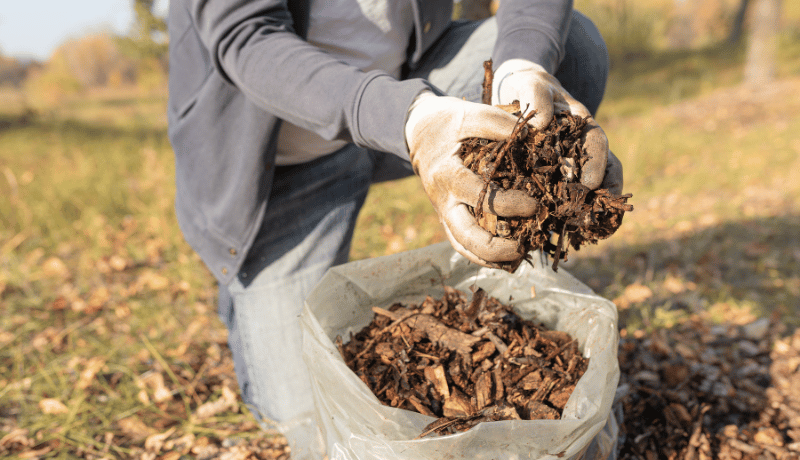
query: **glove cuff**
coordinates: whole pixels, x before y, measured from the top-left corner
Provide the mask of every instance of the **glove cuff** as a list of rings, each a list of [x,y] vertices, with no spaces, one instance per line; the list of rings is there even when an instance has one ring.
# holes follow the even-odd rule
[[[416,97],[409,108],[406,120],[405,129],[405,140],[410,152],[411,137],[418,122],[427,115],[434,111],[432,106],[424,104],[426,100],[437,97],[431,90],[424,90],[418,95]]]

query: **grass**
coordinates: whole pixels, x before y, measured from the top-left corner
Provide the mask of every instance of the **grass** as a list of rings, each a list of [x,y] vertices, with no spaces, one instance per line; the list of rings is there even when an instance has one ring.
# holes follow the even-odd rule
[[[5,112],[0,118],[0,168],[4,176],[0,190],[0,242],[3,250],[0,259],[0,363],[5,370],[0,377],[0,429],[6,434],[21,426],[36,446],[50,450],[56,459],[112,453],[124,457],[134,454],[137,438],[177,425],[185,432],[201,435],[218,430],[234,417],[241,426],[241,416],[232,412],[201,424],[190,421],[190,414],[205,401],[218,398],[224,385],[235,389],[231,364],[225,357],[225,333],[215,322],[213,280],[180,236],[173,210],[174,170],[161,112],[165,100],[110,99],[98,94],[84,102],[76,101],[38,117]],[[49,397],[67,405],[67,412],[45,413],[39,402]],[[175,394],[167,401],[155,397],[161,388]],[[156,386],[147,376],[159,374],[164,383]],[[210,333],[196,334],[210,324],[216,326]],[[116,441],[106,442],[106,433],[112,433]],[[138,120],[157,120],[148,124]]]
[[[223,327],[215,317],[215,282],[180,235],[173,210],[174,172],[163,112],[165,96],[99,92],[64,101],[61,105],[29,113],[18,94],[0,90],[0,342],[0,449],[16,453],[40,450],[42,458],[125,457],[144,454],[144,439],[174,429],[167,438],[191,435],[193,445],[230,439],[259,439],[263,435],[238,403],[207,418],[197,418],[199,408],[209,402],[224,401],[225,388],[237,390]],[[743,52],[722,47],[651,55],[648,59],[617,63],[613,70],[605,103],[598,118],[626,169],[626,191],[632,192],[635,208],[617,235],[604,243],[572,254],[565,268],[620,306],[626,332],[669,326],[684,317],[703,314],[722,322],[772,315],[795,327],[800,311],[800,179],[800,153],[797,91],[800,86],[800,40],[790,34],[784,41],[775,92],[754,96],[738,90]],[[373,186],[358,222],[351,258],[359,259],[407,250],[445,240],[438,221],[416,178]]]

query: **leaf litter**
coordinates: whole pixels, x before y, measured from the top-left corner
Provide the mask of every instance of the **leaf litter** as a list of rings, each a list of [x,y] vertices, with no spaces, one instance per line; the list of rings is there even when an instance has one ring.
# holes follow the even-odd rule
[[[743,326],[708,324],[695,319],[670,330],[660,330],[648,336],[622,338],[619,351],[621,378],[618,393],[621,397],[623,417],[620,459],[669,460],[679,459],[696,460],[716,459],[729,460],[798,460],[800,456],[800,328],[788,337],[780,338],[781,324],[762,318]]]

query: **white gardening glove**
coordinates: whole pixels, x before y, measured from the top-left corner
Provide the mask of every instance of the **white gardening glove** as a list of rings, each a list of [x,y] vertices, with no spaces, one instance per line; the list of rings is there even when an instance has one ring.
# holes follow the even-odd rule
[[[546,128],[555,113],[569,111],[574,115],[588,118],[588,125],[583,137],[584,151],[592,157],[582,166],[581,183],[590,189],[607,188],[614,193],[620,194],[622,190],[622,170],[621,163],[609,150],[608,140],[603,130],[597,124],[588,109],[569,94],[555,77],[551,75],[541,66],[530,61],[519,59],[511,59],[500,65],[494,72],[492,102],[493,106],[510,104],[515,100],[519,101],[524,114],[536,110],[535,114],[529,123],[535,128],[541,130]]]
[[[460,142],[466,138],[475,137],[497,140],[506,139],[512,133],[518,118],[500,109],[487,105],[469,102],[453,97],[441,97],[428,92],[419,95],[410,109],[406,129],[406,137],[410,152],[411,162],[443,225],[448,238],[455,249],[469,260],[488,267],[493,263],[519,259],[521,255],[516,241],[497,237],[480,227],[467,206],[475,207],[481,192],[484,188],[484,180],[464,166],[459,156]],[[484,206],[494,214],[507,217],[532,215],[537,208],[537,201],[522,191],[508,191],[491,189],[486,195]]]

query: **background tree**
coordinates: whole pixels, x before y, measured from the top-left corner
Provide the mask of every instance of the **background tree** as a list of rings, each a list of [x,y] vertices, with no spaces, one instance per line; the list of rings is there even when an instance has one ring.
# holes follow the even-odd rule
[[[761,89],[775,78],[776,67],[781,0],[754,0],[751,7],[750,18],[750,30],[748,40],[744,73],[745,84],[756,89]]]
[[[742,38],[744,28],[744,24],[748,7],[752,0],[741,0],[733,19],[732,25],[728,40],[732,44],[737,44]]]
[[[135,19],[135,24],[129,36],[120,39],[120,46],[124,52],[138,59],[145,60],[152,60],[159,63],[166,70],[168,62],[168,51],[167,28],[165,19],[154,12],[155,0],[132,0]]]
[[[20,87],[29,74],[41,68],[42,64],[34,60],[23,60],[13,57],[4,55],[0,49],[0,87],[8,86],[13,87]]]

